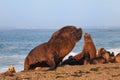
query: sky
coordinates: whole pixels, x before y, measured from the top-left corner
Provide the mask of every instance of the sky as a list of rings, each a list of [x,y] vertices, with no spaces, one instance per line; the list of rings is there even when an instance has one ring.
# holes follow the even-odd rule
[[[0,0],[0,29],[5,28],[59,28],[68,25],[74,25],[80,27],[78,26],[85,28],[103,28],[101,27],[107,28],[116,27],[120,27],[120,0]]]

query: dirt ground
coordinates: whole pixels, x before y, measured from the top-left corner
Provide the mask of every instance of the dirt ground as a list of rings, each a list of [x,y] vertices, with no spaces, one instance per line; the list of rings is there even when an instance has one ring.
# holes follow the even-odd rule
[[[44,69],[38,70],[36,71],[34,70],[26,72],[20,71],[22,72],[16,72],[18,73],[8,75],[2,74],[0,74],[0,80],[120,80],[120,63],[108,63],[110,64],[105,64],[89,65],[78,65],[72,66],[68,65],[60,67],[59,67],[55,70],[51,71],[47,71]]]

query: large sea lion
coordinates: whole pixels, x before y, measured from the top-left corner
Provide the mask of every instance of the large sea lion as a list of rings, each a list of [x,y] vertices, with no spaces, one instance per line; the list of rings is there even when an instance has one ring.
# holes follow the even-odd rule
[[[74,26],[66,26],[64,27],[59,30],[58,30],[55,32],[53,34],[49,41],[39,45],[33,49],[32,49],[28,55],[25,59],[24,66],[24,71],[25,71],[36,68],[37,67],[50,67],[51,70],[56,68],[58,65],[62,60],[74,47],[77,42],[81,39],[82,35],[82,30],[81,28],[77,28]]]

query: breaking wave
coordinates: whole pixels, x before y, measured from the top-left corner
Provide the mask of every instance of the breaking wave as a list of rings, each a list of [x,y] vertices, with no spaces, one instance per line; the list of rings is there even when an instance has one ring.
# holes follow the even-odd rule
[[[26,55],[20,55],[17,54],[13,55],[9,55],[11,56],[4,55],[0,55],[0,72],[8,71],[7,70],[10,65],[16,66],[15,67],[16,71],[19,71],[23,70],[24,62],[24,61]]]
[[[120,48],[112,48],[114,49],[110,49],[107,51],[114,52],[114,53],[116,56],[119,52],[120,54]]]

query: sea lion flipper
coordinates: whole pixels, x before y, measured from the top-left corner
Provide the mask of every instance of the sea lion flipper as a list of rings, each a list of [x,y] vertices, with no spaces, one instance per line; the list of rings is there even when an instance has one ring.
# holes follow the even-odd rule
[[[53,70],[57,68],[55,67],[57,67],[55,63],[54,58],[50,58],[48,61],[48,63],[49,67],[50,65],[49,70]]]
[[[56,69],[56,64],[55,63],[51,66],[50,66],[49,70],[52,70]]]

